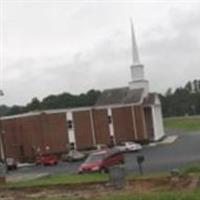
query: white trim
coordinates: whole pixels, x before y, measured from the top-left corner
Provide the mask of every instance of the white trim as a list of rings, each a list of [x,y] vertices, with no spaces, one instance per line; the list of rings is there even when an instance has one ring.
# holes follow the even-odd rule
[[[92,137],[93,145],[94,145],[98,144],[96,142],[96,136],[95,132],[94,121],[92,109],[89,110],[90,120],[91,125]]]
[[[71,143],[74,143],[76,149],[76,139],[75,134],[74,123],[75,125],[73,118],[73,113],[71,112],[67,112],[66,115],[66,122],[68,127],[68,121],[71,120],[72,122],[72,127],[70,130],[67,126],[68,134],[69,145]]]
[[[17,118],[25,117],[29,117],[42,114],[52,114],[59,113],[74,112],[83,111],[87,111],[91,109],[104,109],[113,108],[128,107],[134,105],[141,105],[143,100],[142,97],[140,101],[136,103],[122,104],[111,104],[103,106],[99,106],[83,107],[74,108],[64,109],[60,109],[46,110],[31,112],[20,114],[8,116],[1,117],[2,120]]]
[[[131,106],[131,110],[133,125],[134,132],[135,140],[139,139],[138,138],[137,131],[136,122],[135,113],[134,106]]]
[[[152,112],[153,122],[154,136],[153,140],[156,141],[162,138],[165,134],[164,132],[163,121],[161,109],[161,106],[159,105],[154,105],[150,106],[152,107]]]
[[[5,160],[5,153],[3,145],[4,145],[2,139],[3,141],[3,137],[1,132],[0,135],[1,133],[0,140],[0,151],[1,159],[4,160]]]
[[[142,109],[142,120],[143,118],[142,122],[143,120],[144,134],[144,139],[148,139],[147,127],[146,126],[145,116],[144,109]]]
[[[116,141],[114,128],[113,117],[112,112],[112,108],[108,108],[107,111],[107,117],[109,117],[110,115],[111,119],[111,123],[109,123],[109,135],[113,137],[114,143],[116,146]]]
[[[113,123],[112,110],[113,109],[109,108],[107,110],[107,117],[111,117],[111,123],[109,123],[109,132],[111,136],[114,136],[114,130]]]

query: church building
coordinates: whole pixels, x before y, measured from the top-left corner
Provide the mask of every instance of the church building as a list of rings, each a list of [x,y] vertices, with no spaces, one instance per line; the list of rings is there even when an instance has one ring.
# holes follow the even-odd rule
[[[164,137],[163,121],[160,100],[158,94],[149,92],[149,82],[145,79],[144,70],[144,66],[140,61],[135,36],[133,24],[131,21],[132,51],[133,62],[130,67],[131,73],[131,80],[125,87],[108,89],[104,90],[94,106],[90,107],[84,107],[68,109],[60,109],[30,112],[28,113],[10,116],[1,117],[2,136],[6,157],[12,157],[20,161],[34,160],[36,155],[49,153],[52,154],[59,154],[66,153],[73,144],[76,149],[81,150],[91,149],[98,144],[116,145],[124,141],[134,141],[142,143],[159,140]]]

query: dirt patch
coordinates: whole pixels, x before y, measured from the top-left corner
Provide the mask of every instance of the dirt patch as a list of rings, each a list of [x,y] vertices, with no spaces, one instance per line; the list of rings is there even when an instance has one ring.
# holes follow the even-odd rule
[[[164,191],[179,190],[177,191],[184,190],[191,190],[196,188],[199,184],[199,177],[193,176],[185,176],[183,177],[163,177],[155,178],[139,179],[127,181],[123,189],[119,190],[119,188],[114,188],[111,184],[107,182],[90,183],[78,184],[80,183],[74,184],[59,185],[36,187],[16,188],[0,189],[0,200],[35,200],[39,198],[43,198],[52,197],[60,198],[65,197],[66,199],[71,197],[75,198],[88,199],[93,199],[97,197],[105,196],[114,193],[112,192],[119,193],[127,192],[134,193],[141,193],[153,191]]]

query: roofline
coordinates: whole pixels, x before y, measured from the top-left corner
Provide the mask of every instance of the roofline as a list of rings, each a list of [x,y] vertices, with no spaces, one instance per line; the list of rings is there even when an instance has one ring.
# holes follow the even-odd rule
[[[154,104],[143,104],[144,98],[141,98],[140,101],[136,102],[136,103],[118,104],[99,105],[98,105],[83,107],[69,108],[59,109],[43,110],[37,111],[33,111],[31,112],[14,115],[8,116],[4,116],[0,117],[1,120],[11,119],[18,118],[28,117],[40,115],[44,113],[45,114],[63,113],[70,112],[86,111],[91,109],[95,109],[99,110],[100,109],[117,108],[133,106],[143,105],[144,106],[149,106]],[[154,93],[148,93],[150,94],[157,95],[159,98],[158,93],[152,92]]]
[[[118,87],[105,89],[102,90],[102,94],[104,91],[116,90],[123,89],[129,89],[129,86],[125,86],[121,87]]]
[[[28,117],[35,116],[42,114],[50,114],[61,113],[72,112],[85,111],[93,109],[98,109],[96,110],[102,109],[115,108],[126,107],[133,106],[142,105],[141,101],[140,101],[136,103],[122,104],[112,104],[100,106],[81,107],[73,108],[58,109],[46,110],[36,111],[25,113],[14,115],[8,116],[4,116],[0,118],[2,120],[18,118]]]

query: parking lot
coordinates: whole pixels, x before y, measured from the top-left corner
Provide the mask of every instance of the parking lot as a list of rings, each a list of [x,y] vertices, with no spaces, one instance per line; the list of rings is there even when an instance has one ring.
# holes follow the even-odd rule
[[[138,173],[138,168],[136,160],[137,155],[142,155],[146,158],[143,164],[144,169],[144,173],[160,172],[169,171],[172,169],[182,167],[187,164],[200,161],[200,132],[186,132],[174,130],[168,130],[167,133],[168,136],[173,135],[178,135],[177,139],[171,143],[163,143],[161,142],[153,145],[149,145],[145,146],[142,150],[138,152],[126,153],[124,154],[125,158],[125,168],[130,171]],[[55,166],[38,166],[32,165],[24,167],[19,168],[18,170],[9,172],[8,175],[9,178],[13,178],[23,176],[35,175],[47,173],[48,174],[62,173],[65,172],[72,173],[77,172],[78,167],[82,162],[67,163],[69,162],[60,162]]]

